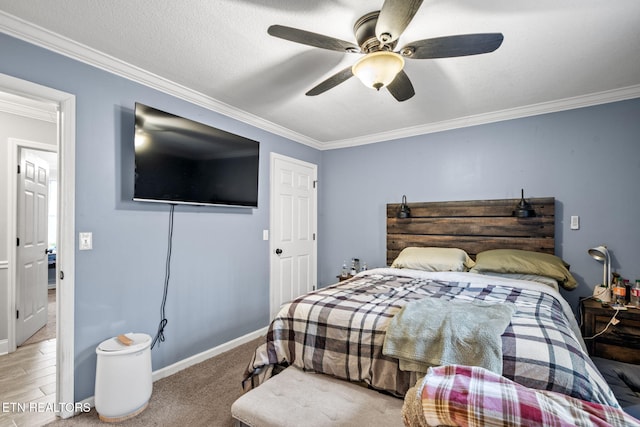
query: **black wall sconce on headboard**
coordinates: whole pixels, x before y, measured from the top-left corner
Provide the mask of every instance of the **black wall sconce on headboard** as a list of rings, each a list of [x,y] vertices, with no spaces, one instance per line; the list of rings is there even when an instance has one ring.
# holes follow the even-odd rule
[[[410,218],[411,216],[410,208],[408,207],[406,199],[406,195],[402,195],[402,203],[397,214],[397,218]]]
[[[535,211],[531,204],[524,199],[524,191],[525,190],[521,189],[521,199],[512,212],[512,216],[516,217],[521,218],[535,217],[536,215]]]

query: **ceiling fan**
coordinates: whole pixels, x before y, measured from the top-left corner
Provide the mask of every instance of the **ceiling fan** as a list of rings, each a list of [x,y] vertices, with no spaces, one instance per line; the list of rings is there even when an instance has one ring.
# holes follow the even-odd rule
[[[361,17],[354,25],[354,34],[358,44],[311,32],[281,25],[273,25],[268,28],[268,35],[299,43],[329,50],[365,55],[354,64],[336,73],[307,92],[307,96],[318,95],[342,83],[355,75],[367,86],[378,90],[385,86],[396,100],[403,101],[411,98],[415,93],[413,86],[407,74],[403,71],[404,59],[427,59],[466,56],[492,52],[500,46],[503,40],[503,35],[499,33],[465,34],[426,39],[413,42],[395,51],[397,41],[411,21],[422,3],[422,0],[385,0],[380,11],[371,12]]]

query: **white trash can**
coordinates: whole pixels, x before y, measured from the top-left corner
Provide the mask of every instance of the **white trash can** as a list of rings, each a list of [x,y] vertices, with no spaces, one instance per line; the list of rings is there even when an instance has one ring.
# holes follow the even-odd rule
[[[130,345],[125,345],[116,337],[103,341],[96,349],[97,356],[95,390],[95,407],[101,421],[116,422],[133,417],[142,412],[147,406],[152,392],[151,359],[150,349],[151,338],[148,334],[134,333],[129,333],[124,335],[131,340]]]

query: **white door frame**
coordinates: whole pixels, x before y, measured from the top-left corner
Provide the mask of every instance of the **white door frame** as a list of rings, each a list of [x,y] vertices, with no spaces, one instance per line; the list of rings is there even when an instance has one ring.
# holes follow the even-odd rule
[[[74,95],[6,75],[0,73],[0,90],[30,98],[57,103],[59,107],[58,116],[58,196],[57,229],[58,243],[56,266],[57,272],[64,277],[57,277],[57,291],[56,306],[57,316],[56,337],[56,402],[62,403],[55,406],[59,416],[66,418],[75,415],[74,386],[74,318],[75,234],[75,153],[76,103]],[[17,167],[17,144],[11,144],[8,172],[9,198],[7,205],[8,233],[8,262],[9,272],[8,301],[15,303],[16,289],[16,219],[17,205],[16,201],[17,179],[14,173]],[[11,309],[7,312],[9,329],[8,336],[9,351],[15,350],[15,310]]]
[[[276,280],[273,276],[274,269],[273,264],[275,262],[273,255],[276,249],[273,237],[274,235],[273,231],[276,225],[276,216],[274,190],[276,180],[274,174],[275,167],[274,166],[276,158],[289,162],[312,168],[315,171],[317,180],[317,165],[294,158],[272,152],[270,152],[270,227],[269,250],[270,281],[269,296],[269,316],[277,312],[278,307],[272,307],[272,295]],[[314,191],[312,196],[315,209],[313,213],[313,222],[312,227],[316,236],[313,241],[314,249],[314,255],[312,260],[315,277],[312,285],[313,289],[317,288],[317,225],[318,213],[317,191]]]

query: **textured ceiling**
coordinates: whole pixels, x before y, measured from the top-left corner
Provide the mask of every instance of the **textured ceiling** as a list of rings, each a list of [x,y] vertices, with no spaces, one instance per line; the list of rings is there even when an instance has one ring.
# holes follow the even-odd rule
[[[425,0],[397,46],[416,40],[455,34],[503,32],[504,44],[493,53],[465,57],[406,61],[405,70],[412,82],[417,95],[400,104],[385,90],[378,92],[364,87],[355,77],[320,95],[308,98],[304,93],[329,76],[355,62],[359,56],[309,47],[269,36],[266,29],[273,23],[294,27],[354,42],[353,23],[361,16],[382,6],[383,1],[359,0],[190,0],[184,3],[173,0],[0,0],[0,31],[123,75],[283,136],[322,149],[369,143],[388,139],[626,99],[640,96],[640,2],[636,0],[603,1],[599,0],[479,0],[451,1]]]

